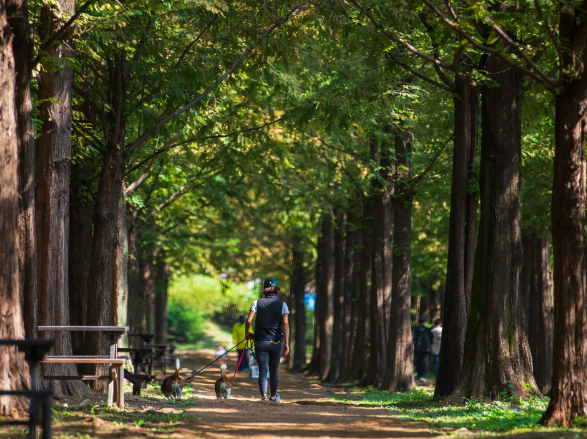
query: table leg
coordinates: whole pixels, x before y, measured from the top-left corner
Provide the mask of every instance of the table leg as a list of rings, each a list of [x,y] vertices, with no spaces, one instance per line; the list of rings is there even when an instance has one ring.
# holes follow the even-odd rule
[[[43,425],[42,423],[43,432],[42,439],[51,439],[51,421],[52,415],[51,410],[52,400],[51,395],[44,400],[43,405]]]
[[[118,379],[117,383],[118,387],[117,398],[117,403],[119,408],[122,409],[124,408],[124,366],[119,366],[118,369],[117,377]]]
[[[109,368],[108,387],[108,402],[107,404],[109,408],[112,408],[114,400],[114,379],[113,375],[114,373],[113,367],[111,364]]]

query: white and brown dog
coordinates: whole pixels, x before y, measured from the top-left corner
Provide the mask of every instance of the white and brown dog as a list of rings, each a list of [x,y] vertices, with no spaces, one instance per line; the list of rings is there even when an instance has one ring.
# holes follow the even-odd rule
[[[231,390],[232,386],[231,381],[226,374],[227,365],[223,363],[220,367],[221,371],[221,377],[216,381],[215,386],[215,391],[218,399],[222,398],[227,399],[231,396]]]

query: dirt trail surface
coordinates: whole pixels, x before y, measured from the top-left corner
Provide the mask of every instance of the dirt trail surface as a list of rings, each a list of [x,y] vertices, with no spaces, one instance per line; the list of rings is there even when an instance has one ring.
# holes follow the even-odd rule
[[[200,417],[199,421],[179,426],[171,437],[200,437],[213,439],[252,438],[415,438],[441,437],[430,433],[425,423],[400,421],[385,416],[385,409],[351,406],[328,401],[327,390],[301,374],[287,374],[283,368],[280,372],[279,392],[282,400],[279,404],[261,400],[257,381],[248,379],[248,373],[239,372],[233,384],[232,396],[227,400],[217,400],[214,391],[214,382],[220,375],[219,365],[224,362],[228,365],[229,377],[233,375],[237,361],[237,355],[230,353],[227,360],[220,360],[190,382],[195,386],[192,392],[196,397],[194,407],[188,410],[190,415]],[[201,368],[215,357],[212,350],[200,350],[196,356],[182,355],[182,366]]]

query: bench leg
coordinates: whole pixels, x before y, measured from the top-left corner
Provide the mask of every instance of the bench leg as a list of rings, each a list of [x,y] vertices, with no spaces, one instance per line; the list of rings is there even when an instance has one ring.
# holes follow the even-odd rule
[[[43,404],[43,418],[42,429],[43,427],[42,438],[45,439],[51,439],[51,423],[52,411],[51,413],[52,398],[48,397]]]
[[[114,384],[113,373],[114,373],[112,365],[111,364],[109,369],[108,388],[108,398],[107,407],[112,408],[114,400],[114,391],[115,387]]]
[[[119,368],[118,366],[117,381],[117,385],[118,389],[117,396],[117,404],[120,409],[124,409],[124,366],[120,366]]]

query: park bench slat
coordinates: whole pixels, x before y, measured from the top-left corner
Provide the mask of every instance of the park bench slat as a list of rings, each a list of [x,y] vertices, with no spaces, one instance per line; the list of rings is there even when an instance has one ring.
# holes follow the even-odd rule
[[[124,365],[128,358],[126,357],[112,358],[104,356],[49,356],[42,360],[41,363],[52,364],[101,364]]]
[[[43,380],[77,380],[86,381],[107,380],[110,378],[108,375],[89,375],[67,376],[60,376],[52,375],[50,376],[43,376]]]
[[[39,326],[37,331],[88,331],[111,332],[127,332],[130,328],[127,326]]]

